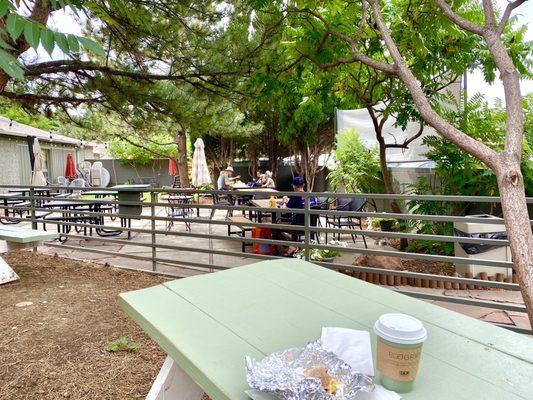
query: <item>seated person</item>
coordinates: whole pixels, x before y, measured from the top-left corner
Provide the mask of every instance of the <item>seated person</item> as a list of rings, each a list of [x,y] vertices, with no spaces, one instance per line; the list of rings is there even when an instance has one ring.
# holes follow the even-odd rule
[[[231,166],[228,166],[225,170],[221,171],[219,177],[217,181],[217,189],[220,190],[224,190],[230,188],[231,184],[236,180],[240,178],[240,176],[232,177],[234,170]]]
[[[257,172],[256,181],[254,182],[255,186],[262,186],[266,179],[266,178],[265,174],[261,171],[260,170]]]
[[[270,171],[266,171],[264,175],[264,178],[261,184],[261,187],[275,189],[276,185],[275,182],[272,177],[272,172]]]
[[[287,208],[298,209],[305,209],[305,199],[301,196],[296,195],[294,196],[284,196],[283,200]],[[292,185],[294,192],[299,193],[304,192],[304,181],[302,177],[298,176],[293,179]],[[290,221],[292,225],[303,225],[304,214],[297,214],[295,213],[290,215]],[[309,200],[310,204],[310,208],[313,208],[316,203],[315,197],[311,197]]]

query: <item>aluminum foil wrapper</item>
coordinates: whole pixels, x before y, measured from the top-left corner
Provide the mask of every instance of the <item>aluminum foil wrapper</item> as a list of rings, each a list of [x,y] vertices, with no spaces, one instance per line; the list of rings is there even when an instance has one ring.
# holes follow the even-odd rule
[[[251,387],[271,394],[282,400],[353,400],[359,391],[372,391],[374,386],[372,377],[367,376],[351,369],[351,367],[332,353],[324,350],[320,347],[320,341],[314,341],[304,348],[294,348],[274,353],[259,361],[247,356],[245,360],[248,383]],[[326,366],[329,375],[340,382],[335,394],[331,396],[327,394],[318,378],[304,376],[305,372],[322,365]]]

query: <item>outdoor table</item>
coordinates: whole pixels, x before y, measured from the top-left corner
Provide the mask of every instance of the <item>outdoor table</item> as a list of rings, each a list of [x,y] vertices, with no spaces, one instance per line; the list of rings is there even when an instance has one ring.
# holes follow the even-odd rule
[[[372,328],[379,315],[390,312],[406,313],[420,319],[428,330],[428,338],[423,346],[419,373],[413,391],[402,395],[405,400],[507,400],[530,399],[533,391],[533,340],[528,337],[395,292],[304,261],[283,259],[267,261],[214,273],[166,282],[157,286],[121,294],[118,303],[175,362],[212,400],[248,400],[244,392],[247,387],[243,357],[250,356],[260,359],[273,352],[293,347],[301,347],[320,336],[322,327],[342,327],[370,331],[374,356],[376,338]],[[185,395],[179,399],[194,399]]]
[[[86,190],[88,191],[84,191],[82,195],[94,195],[96,199],[97,198],[113,196],[115,197],[118,195],[118,191],[114,190]]]
[[[143,201],[143,196],[144,189],[148,189],[152,186],[148,184],[126,184],[122,185],[117,185],[110,188],[118,192],[117,198],[118,202],[119,214],[127,216],[128,217],[121,217],[121,227],[126,228],[131,228],[131,219],[140,216],[143,210],[143,206],[141,205],[121,204],[124,202],[135,202],[139,203]],[[129,229],[126,237],[131,238],[131,232]]]
[[[11,193],[18,193],[23,195],[24,196],[28,196],[32,189],[30,188],[18,188],[14,189],[9,189],[8,192]],[[47,194],[45,195],[49,195],[52,189],[50,188],[33,188],[33,191],[37,194],[42,195]]]
[[[271,208],[270,201],[270,199],[253,199],[249,201],[251,205],[256,207],[265,209]],[[277,221],[277,212],[273,211],[271,211],[271,223],[276,223]],[[262,222],[263,212],[265,211],[259,210],[258,211],[258,222],[260,223]],[[281,206],[283,202],[283,199],[276,199],[276,202],[278,206],[278,208],[282,208]]]
[[[106,198],[102,198],[91,200],[71,199],[53,200],[42,204],[39,208],[54,208],[62,210],[62,215],[64,220],[69,219],[73,213],[75,214],[76,210],[87,209],[91,212],[101,212],[102,206],[107,205],[109,201],[114,201],[114,197],[108,197]],[[108,230],[101,228],[96,228],[96,233],[100,236],[117,236],[121,234],[123,230]],[[76,217],[80,219],[87,219],[92,221],[97,225],[104,225],[104,218],[102,214],[101,216]],[[64,233],[70,232],[70,226],[63,226],[67,228]]]
[[[131,185],[117,185],[110,188],[118,191],[119,211],[120,214],[125,215],[138,216],[142,214],[142,205],[135,205],[119,204],[122,202],[141,202],[144,189],[150,188],[150,184],[133,184]]]
[[[53,188],[33,188],[34,196],[45,197],[50,197]],[[8,192],[11,193],[21,195],[24,197],[29,197],[32,189],[30,188],[18,188],[16,189],[9,189]],[[36,199],[35,201],[37,205],[40,205],[44,200],[38,200]]]
[[[8,207],[18,205],[24,203],[25,201],[20,193],[16,193],[10,192],[12,193],[4,193],[0,194],[0,199],[2,200],[4,208],[3,213],[6,218],[9,217],[9,211]],[[16,224],[21,221],[9,219],[0,219],[0,223],[4,224]],[[16,212],[13,208],[13,217]]]

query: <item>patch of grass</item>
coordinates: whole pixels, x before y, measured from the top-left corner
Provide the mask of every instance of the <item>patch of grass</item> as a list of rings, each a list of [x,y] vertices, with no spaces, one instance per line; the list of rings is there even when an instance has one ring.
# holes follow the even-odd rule
[[[131,352],[136,350],[140,348],[140,344],[136,342],[132,341],[129,341],[126,337],[122,337],[116,341],[112,342],[105,347],[106,351],[115,353],[120,352]]]

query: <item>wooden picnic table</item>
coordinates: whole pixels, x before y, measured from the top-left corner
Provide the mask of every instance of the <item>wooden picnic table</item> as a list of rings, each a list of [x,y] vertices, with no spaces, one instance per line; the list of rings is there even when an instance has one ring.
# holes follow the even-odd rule
[[[428,338],[424,345],[419,374],[413,391],[402,395],[405,400],[470,400],[474,399],[495,400],[531,399],[533,386],[533,339],[408,296],[299,260],[284,259],[261,262],[220,272],[171,281],[149,288],[120,294],[119,304],[213,400],[243,400],[248,398],[244,392],[247,388],[243,358],[248,355],[259,359],[273,352],[292,347],[301,347],[320,336],[322,326],[331,326],[365,330],[371,332],[373,351],[375,355],[375,336],[371,327],[381,314],[389,312],[406,313],[420,319],[428,330]]]

